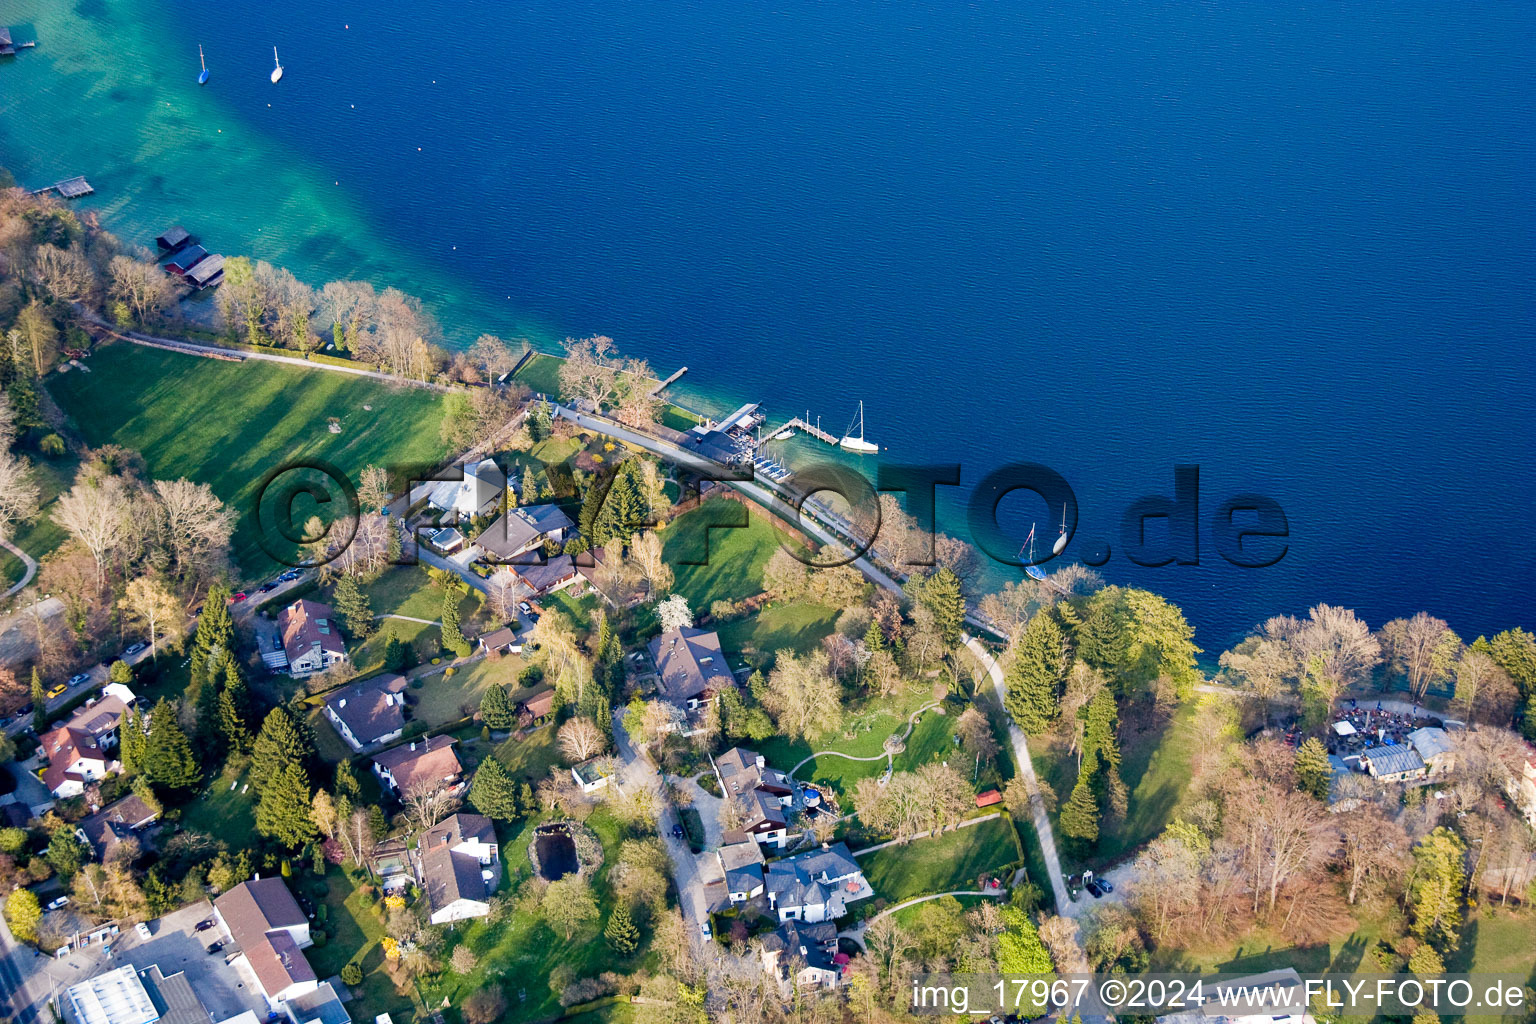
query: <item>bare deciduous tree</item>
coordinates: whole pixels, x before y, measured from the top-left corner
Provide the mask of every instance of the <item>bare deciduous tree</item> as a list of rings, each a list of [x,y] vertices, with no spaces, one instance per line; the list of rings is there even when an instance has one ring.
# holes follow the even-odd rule
[[[1446,678],[1461,645],[1459,639],[1446,623],[1422,611],[1407,619],[1396,619],[1385,624],[1382,629],[1382,645],[1391,659],[1393,667],[1405,675],[1414,698],[1421,701],[1430,685]]]
[[[121,477],[105,476],[90,480],[83,480],[58,499],[55,517],[90,553],[96,563],[99,585],[104,585],[108,558],[128,531],[127,510],[130,504],[127,489]]]
[[[570,719],[559,729],[558,738],[562,753],[573,763],[587,760],[602,752],[606,747],[606,738],[596,724],[588,718],[578,716]]]
[[[1354,904],[1366,886],[1401,874],[1406,866],[1410,843],[1402,826],[1390,819],[1375,805],[1356,806],[1337,816],[1342,842],[1342,857],[1347,879],[1347,903]]]
[[[116,255],[109,262],[110,290],[112,297],[123,302],[138,323],[147,325],[158,318],[175,303],[175,292],[168,275],[156,263],[137,260],[125,255]]]
[[[438,824],[458,806],[458,798],[451,791],[443,787],[435,779],[413,784],[405,794],[402,801],[408,818],[417,830],[424,831]]]

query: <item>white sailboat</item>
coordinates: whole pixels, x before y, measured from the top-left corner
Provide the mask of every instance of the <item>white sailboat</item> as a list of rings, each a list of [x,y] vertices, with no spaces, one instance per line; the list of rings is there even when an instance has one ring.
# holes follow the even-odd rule
[[[856,433],[851,423],[848,433],[838,443],[843,449],[863,454],[875,453],[879,450],[878,446],[865,440],[864,435],[864,407],[861,399],[855,421],[857,428]]]
[[[1053,546],[1053,555],[1059,555],[1066,545],[1067,541],[1066,512],[1066,506],[1064,502],[1062,522],[1059,535]]]
[[[1020,552],[1021,558],[1027,550],[1028,558],[1024,566],[1026,574],[1032,579],[1043,582],[1047,579],[1046,574],[1035,562],[1034,540],[1036,531],[1035,525],[1033,523],[1025,543]]]
[[[275,67],[270,76],[271,82],[275,84],[281,79],[284,71],[283,67],[278,56],[277,48],[274,45],[274,57]]]

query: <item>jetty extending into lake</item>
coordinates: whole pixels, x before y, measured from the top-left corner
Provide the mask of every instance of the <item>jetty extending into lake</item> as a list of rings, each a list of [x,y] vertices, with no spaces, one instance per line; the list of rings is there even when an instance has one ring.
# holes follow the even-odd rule
[[[12,56],[22,49],[36,47],[36,41],[30,41],[18,43],[13,41],[9,28],[0,25],[0,56]]]
[[[73,199],[92,194],[94,190],[83,175],[70,178],[61,180],[43,188],[32,191],[31,195],[41,195],[55,191],[64,199]]]

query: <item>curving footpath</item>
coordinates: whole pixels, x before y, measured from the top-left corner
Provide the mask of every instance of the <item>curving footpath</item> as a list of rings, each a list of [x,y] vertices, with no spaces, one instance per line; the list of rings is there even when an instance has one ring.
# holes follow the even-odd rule
[[[1029,752],[1025,735],[1009,716],[1009,737],[1029,796],[1032,818],[1055,899],[1058,915],[1073,918],[1078,916],[1080,906],[1072,901],[1065,886],[1053,832],[1040,791],[1040,787]],[[1004,676],[995,659],[976,639],[968,634],[962,634],[963,643],[989,673],[1005,709],[1007,692]]]
[[[17,593],[27,586],[35,576],[38,568],[37,562],[9,540],[0,539],[0,545],[21,560],[24,565],[25,571],[21,580],[9,588],[0,598],[8,598]]]
[[[798,763],[786,774],[792,780],[800,769],[817,758],[831,756],[857,762],[868,762],[886,760],[890,768],[894,771],[894,755],[888,750],[874,756],[855,756],[833,750],[828,750],[813,753]],[[905,727],[897,739],[904,744],[915,728],[917,718],[924,712],[939,706],[943,702],[935,700],[927,703],[909,713]]]
[[[905,908],[925,902],[951,896],[973,896],[1001,898],[1008,894],[1008,889],[990,890],[958,890],[917,897],[888,908],[860,922],[854,927],[838,932],[838,937],[850,939],[864,949],[863,933],[871,923]]]

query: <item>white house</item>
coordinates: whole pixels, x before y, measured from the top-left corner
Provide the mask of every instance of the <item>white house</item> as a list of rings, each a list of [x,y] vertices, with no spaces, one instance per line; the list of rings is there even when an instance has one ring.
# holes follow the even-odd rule
[[[129,688],[120,684],[108,684],[99,700],[92,700],[75,712],[68,721],[41,737],[39,755],[48,761],[42,775],[42,782],[55,797],[65,798],[80,795],[88,785],[122,769],[114,754],[119,744],[119,731],[126,712],[137,698]]]
[[[570,769],[572,777],[583,793],[590,794],[607,786],[613,774],[613,763],[610,757],[595,757],[579,763]]]
[[[405,725],[405,691],[408,685],[405,676],[389,672],[341,688],[328,696],[325,705],[325,716],[341,738],[355,751],[361,751],[368,746],[392,742],[402,736]]]
[[[279,629],[291,676],[300,677],[321,671],[347,659],[345,643],[335,622],[333,610],[327,605],[301,598],[285,608],[278,618]]]
[[[735,802],[745,812],[741,829],[760,843],[781,848],[787,837],[788,823],[786,811],[793,803],[794,785],[783,772],[767,765],[764,757],[745,748],[735,747],[715,758],[713,764],[724,795]]]
[[[423,833],[418,842],[418,871],[421,884],[428,901],[430,923],[441,924],[488,915],[490,910],[488,898],[498,885],[500,877],[499,845],[491,820],[478,814],[458,813]]]
[[[423,491],[429,505],[444,512],[463,518],[470,518],[501,506],[508,484],[506,476],[494,460],[487,458],[476,464],[463,466],[461,479],[455,480],[429,481],[422,484],[412,496],[418,501]]]
[[[315,992],[321,983],[301,950],[311,945],[310,922],[280,877],[270,877],[241,883],[214,900],[215,916],[240,950],[236,964],[243,963],[258,989],[275,1011],[281,1011],[282,1004]]]
[[[843,916],[849,903],[873,896],[873,891],[846,845],[837,843],[768,864],[765,873],[765,889],[770,907],[774,909],[780,922],[796,920],[814,923]]]

